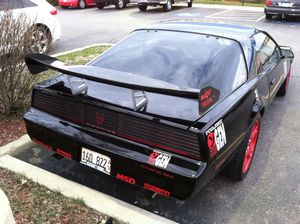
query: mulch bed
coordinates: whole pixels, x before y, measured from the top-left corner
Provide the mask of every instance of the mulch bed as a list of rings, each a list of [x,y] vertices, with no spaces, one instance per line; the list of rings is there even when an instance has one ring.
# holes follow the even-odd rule
[[[16,115],[5,117],[4,117],[0,115],[0,147],[20,138],[22,135],[26,134],[26,130],[24,122],[21,116],[20,115]]]

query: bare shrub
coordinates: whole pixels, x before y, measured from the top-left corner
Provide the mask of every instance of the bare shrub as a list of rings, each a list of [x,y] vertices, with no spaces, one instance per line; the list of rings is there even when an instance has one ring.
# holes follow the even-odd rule
[[[30,94],[36,78],[29,73],[25,64],[24,59],[26,53],[33,52],[35,49],[31,46],[34,46],[34,42],[39,41],[34,38],[36,34],[36,28],[32,26],[33,22],[28,19],[25,14],[14,15],[11,11],[5,11],[0,18],[0,31],[1,29],[0,38],[0,113],[5,115],[14,112],[22,110],[28,106],[30,102]]]

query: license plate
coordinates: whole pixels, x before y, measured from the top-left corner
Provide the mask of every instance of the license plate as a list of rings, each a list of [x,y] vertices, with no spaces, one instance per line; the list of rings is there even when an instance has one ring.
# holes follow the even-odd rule
[[[291,3],[288,3],[280,2],[280,4],[279,5],[283,7],[290,7],[294,4]]]
[[[111,159],[107,156],[101,154],[90,150],[85,148],[82,148],[81,156],[81,160],[80,163],[81,163],[88,166],[105,173],[110,175],[111,169]]]

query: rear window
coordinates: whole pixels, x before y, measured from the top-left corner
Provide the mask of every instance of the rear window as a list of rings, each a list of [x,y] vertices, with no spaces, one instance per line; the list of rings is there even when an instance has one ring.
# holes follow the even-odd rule
[[[91,64],[95,66],[136,74],[169,82],[183,88],[189,88],[200,89],[206,86],[211,86],[220,90],[221,97],[226,96],[246,81],[247,77],[243,55],[239,44],[232,40],[199,34],[195,34],[183,32],[167,31],[142,30],[135,32],[126,39],[105,53]]]
[[[31,7],[38,6],[36,4],[29,0],[19,0],[24,7]]]

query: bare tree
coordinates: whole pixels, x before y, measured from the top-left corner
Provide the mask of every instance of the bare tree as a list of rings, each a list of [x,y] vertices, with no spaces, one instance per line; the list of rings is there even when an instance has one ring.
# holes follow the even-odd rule
[[[33,46],[36,45],[37,38],[35,38],[36,33],[36,27],[32,26],[33,22],[28,19],[25,14],[15,15],[10,11],[5,11],[0,17],[0,31],[1,29],[0,38],[0,114],[7,114],[22,110],[28,106],[30,102],[30,96],[33,84],[36,81],[36,77],[32,76],[27,69],[24,60],[26,54],[35,50]]]

